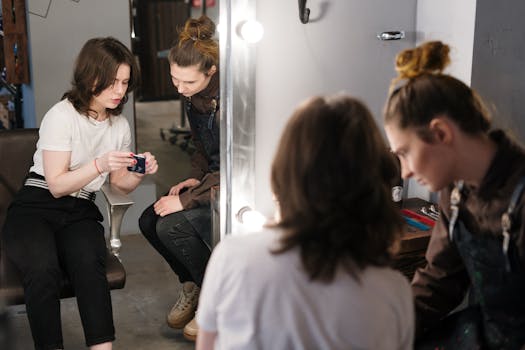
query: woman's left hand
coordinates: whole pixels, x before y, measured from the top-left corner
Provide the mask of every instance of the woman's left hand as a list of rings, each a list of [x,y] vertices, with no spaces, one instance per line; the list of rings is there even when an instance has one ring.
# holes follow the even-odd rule
[[[169,196],[164,196],[159,199],[154,205],[154,210],[157,215],[163,217],[172,213],[178,212],[183,210],[182,204],[178,195],[167,195]]]
[[[145,157],[146,166],[145,173],[146,174],[153,174],[157,172],[158,168],[158,164],[156,160],[154,155],[153,155],[149,152],[145,152],[141,155]]]

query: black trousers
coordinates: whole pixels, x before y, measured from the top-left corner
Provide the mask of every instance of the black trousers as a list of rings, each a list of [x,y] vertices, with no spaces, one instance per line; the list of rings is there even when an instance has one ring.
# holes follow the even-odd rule
[[[67,196],[55,199],[48,190],[35,187],[25,186],[19,192],[8,210],[2,236],[6,254],[20,270],[24,286],[26,309],[36,349],[52,349],[63,348],[59,295],[63,273],[67,275],[74,289],[84,331],[86,344],[88,346],[115,340],[110,292],[106,277],[106,247],[103,228],[101,224],[102,216],[94,203],[88,200]]]
[[[209,206],[200,207],[170,214],[164,217],[157,216],[153,209],[153,204],[142,213],[139,222],[139,226],[144,236],[169,264],[171,268],[178,276],[181,283],[191,281],[201,287],[207,263],[211,253],[211,211]]]

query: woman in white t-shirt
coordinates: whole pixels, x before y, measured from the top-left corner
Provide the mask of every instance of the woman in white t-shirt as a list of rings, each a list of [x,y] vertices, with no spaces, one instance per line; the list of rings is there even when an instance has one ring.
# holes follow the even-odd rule
[[[196,349],[412,349],[414,327],[413,304],[409,281],[398,272],[389,268],[393,249],[404,226],[391,198],[391,181],[394,177],[396,166],[368,109],[360,102],[350,97],[341,96],[333,98],[315,97],[299,107],[289,121],[283,134],[272,166],[271,179],[272,188],[279,205],[280,221],[254,234],[226,238],[214,250],[206,271],[197,316],[199,327]]]
[[[92,349],[110,349],[115,338],[110,294],[106,276],[106,250],[101,212],[93,202],[95,193],[109,177],[110,183],[125,192],[130,192],[136,188],[146,174],[154,174],[158,168],[155,157],[148,152],[144,153],[145,165],[142,173],[128,171],[127,167],[135,165],[137,161],[130,150],[131,136],[129,124],[121,113],[128,94],[138,85],[139,71],[132,53],[118,40],[108,37],[89,39],[81,50],[76,61],[71,89],[65,93],[63,99],[52,107],[43,118],[33,164],[22,188],[16,196],[8,211],[3,231],[4,250],[20,271],[23,282],[27,313],[36,349],[63,349],[59,294],[63,268],[68,275],[75,291],[87,345]]]

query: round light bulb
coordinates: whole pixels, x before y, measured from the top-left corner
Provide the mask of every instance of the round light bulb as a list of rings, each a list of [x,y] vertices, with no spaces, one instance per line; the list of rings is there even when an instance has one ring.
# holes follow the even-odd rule
[[[224,33],[226,32],[224,27],[222,23],[220,21],[216,26],[216,31],[220,36],[221,32],[225,32]]]
[[[250,231],[257,231],[261,229],[267,221],[267,219],[264,215],[248,206],[244,206],[237,212],[236,217],[239,222],[246,228]]]
[[[249,210],[251,211],[246,211],[243,215],[243,224],[248,228],[255,231],[259,230],[263,227],[267,220],[261,213],[255,210]]]
[[[248,20],[241,23],[239,29],[239,36],[244,40],[249,43],[255,43],[261,40],[263,36],[264,32],[264,28],[260,23],[255,20]]]

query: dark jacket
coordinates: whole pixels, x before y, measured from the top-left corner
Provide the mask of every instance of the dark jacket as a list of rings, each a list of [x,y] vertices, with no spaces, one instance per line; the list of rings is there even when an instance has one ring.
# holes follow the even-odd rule
[[[191,158],[191,164],[192,168],[190,178],[194,178],[201,181],[199,185],[192,187],[180,194],[181,203],[184,209],[189,209],[209,204],[210,200],[210,191],[211,187],[220,185],[220,138],[219,140],[220,128],[219,91],[219,73],[217,72],[212,77],[209,84],[204,90],[190,98],[185,98],[184,101],[186,110],[190,124],[192,136],[192,140],[196,149]]]
[[[469,275],[455,243],[450,241],[448,227],[450,216],[450,193],[455,186],[451,185],[440,192],[440,202],[441,216],[434,228],[426,254],[427,266],[416,271],[412,283],[416,306],[416,319],[419,335],[423,329],[434,325],[456,307],[464,298],[474,276]],[[498,149],[486,175],[478,189],[466,186],[462,194],[458,218],[475,237],[482,237],[486,235],[499,237],[495,242],[499,242],[502,235],[501,216],[507,209],[512,194],[517,184],[525,174],[525,151],[510,139],[501,131],[492,131],[489,136],[498,144]],[[510,251],[513,252],[514,264],[522,272],[525,268],[525,195],[522,195],[515,210]],[[525,303],[523,299],[516,305],[507,305],[515,302],[508,300],[495,300],[497,308],[520,308]],[[503,265],[494,268],[500,273],[505,270]],[[509,290],[502,293],[517,293],[518,291]],[[499,285],[494,288],[505,288]]]

